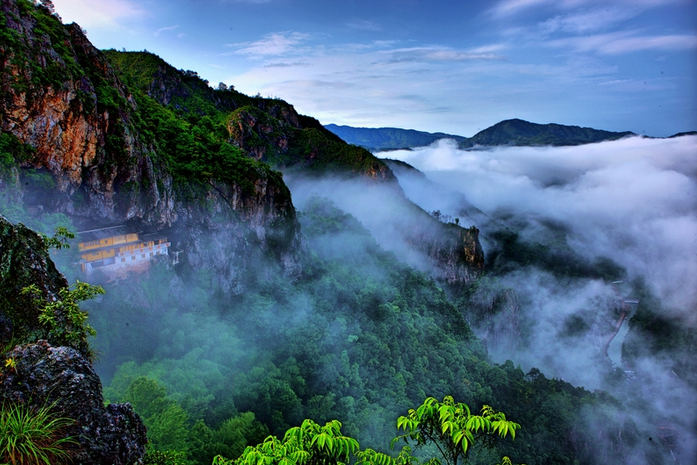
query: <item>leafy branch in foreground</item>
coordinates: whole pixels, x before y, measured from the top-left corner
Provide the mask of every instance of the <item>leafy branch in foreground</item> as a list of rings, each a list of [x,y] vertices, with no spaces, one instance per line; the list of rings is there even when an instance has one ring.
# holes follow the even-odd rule
[[[74,423],[72,419],[56,416],[50,411],[50,407],[44,406],[37,409],[31,409],[21,404],[3,404],[0,408],[0,463],[6,464],[37,465],[46,465],[64,463],[68,462],[70,457],[67,447],[77,442],[71,437],[66,437],[63,433],[64,429]]]
[[[301,426],[292,428],[287,431],[282,441],[274,436],[269,436],[260,444],[254,447],[249,446],[237,460],[229,460],[217,455],[213,461],[213,465],[342,465],[354,461],[354,465],[418,465],[418,459],[412,455],[410,446],[404,446],[396,458],[370,449],[361,450],[356,440],[341,433],[341,423],[335,419],[322,426],[306,418]],[[468,406],[463,403],[455,403],[451,396],[446,396],[442,403],[429,396],[418,409],[410,409],[407,415],[398,417],[397,427],[407,432],[393,439],[392,446],[400,440],[415,441],[417,446],[432,444],[438,449],[447,464],[457,465],[459,460],[465,458],[476,440],[480,439],[488,445],[497,436],[515,438],[515,432],[521,425],[506,419],[504,412],[498,412],[488,405],[483,406],[480,415],[472,415]],[[424,465],[441,464],[439,458],[430,458]],[[509,457],[502,457],[503,465],[512,465]]]
[[[292,465],[296,464],[319,465],[324,465],[348,462],[351,456],[359,450],[358,441],[341,433],[341,423],[335,419],[322,426],[307,418],[299,427],[293,427],[286,432],[282,441],[273,436],[267,437],[264,442],[254,447],[247,447],[240,458],[234,463],[248,465],[267,464]],[[213,462],[214,465],[227,465],[233,463],[217,455]]]
[[[457,465],[460,458],[466,458],[473,445],[478,441],[491,446],[491,440],[497,435],[502,438],[510,435],[515,440],[516,430],[520,428],[519,424],[506,419],[504,412],[498,412],[488,405],[483,405],[480,416],[471,414],[469,407],[463,403],[456,403],[451,396],[446,396],[441,403],[432,397],[427,398],[417,409],[410,409],[406,416],[400,416],[397,421],[397,429],[404,430],[405,434],[398,436],[392,441],[392,446],[401,439],[406,442],[413,441],[419,446],[427,444],[434,444],[448,465]]]

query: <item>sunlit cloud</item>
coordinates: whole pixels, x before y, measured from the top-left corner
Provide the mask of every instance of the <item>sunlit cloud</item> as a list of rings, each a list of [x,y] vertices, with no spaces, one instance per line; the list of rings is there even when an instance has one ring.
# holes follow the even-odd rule
[[[94,28],[117,29],[128,22],[147,16],[147,11],[142,6],[141,2],[129,0],[113,0],[96,2],[92,0],[54,0],[53,2],[57,12],[60,14],[64,22],[76,22],[86,29]]]

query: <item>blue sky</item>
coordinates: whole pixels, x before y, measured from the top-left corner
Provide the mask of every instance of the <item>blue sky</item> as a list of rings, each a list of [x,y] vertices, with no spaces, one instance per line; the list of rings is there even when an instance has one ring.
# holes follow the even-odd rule
[[[224,82],[247,94],[284,98],[302,112],[327,123],[372,127],[392,126],[453,133],[469,136],[503,119],[516,117],[540,123],[553,122],[664,136],[680,131],[697,130],[697,0],[502,0],[496,1],[384,0],[52,0],[65,22],[79,22],[96,47],[153,51],[178,68],[195,70],[212,84]]]

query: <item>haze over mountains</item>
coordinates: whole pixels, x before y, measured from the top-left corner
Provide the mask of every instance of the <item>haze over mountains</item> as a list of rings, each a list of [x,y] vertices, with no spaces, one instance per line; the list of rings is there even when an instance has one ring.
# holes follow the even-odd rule
[[[478,150],[463,150],[453,141],[387,154],[404,162],[389,161],[345,141],[282,99],[247,96],[224,84],[212,87],[194,71],[178,69],[151,52],[98,51],[77,24],[63,25],[47,1],[5,0],[0,4],[0,68],[0,214],[48,235],[0,220],[0,392],[0,407],[52,405],[58,414],[76,420],[65,434],[76,435],[76,463],[107,465],[209,465],[217,453],[233,459],[266,439],[303,423],[341,420],[344,433],[381,452],[379,464],[427,463],[432,451],[418,446],[398,459],[388,445],[395,434],[395,418],[429,397],[452,395],[477,410],[489,404],[522,426],[516,439],[473,443],[467,463],[490,465],[507,456],[526,464],[689,463],[695,452],[697,270],[692,256],[697,236],[697,136],[651,139],[583,128],[507,120],[460,143],[479,139]],[[114,277],[107,270],[117,260],[113,249],[86,249],[96,228],[113,242],[112,225],[129,234],[154,233],[171,245],[171,256],[154,256],[148,267]],[[67,284],[77,278],[103,284],[107,293],[79,307]],[[314,449],[315,462],[333,465],[347,461]],[[79,232],[77,240],[53,234],[56,226]],[[298,464],[297,455],[266,461]],[[559,147],[554,143],[577,144],[599,138],[605,142]],[[89,263],[93,273],[85,275],[79,264]]]
[[[479,132],[470,138],[451,134],[426,132],[395,128],[359,128],[329,124],[324,126],[349,143],[361,146],[373,151],[426,146],[440,139],[446,138],[455,140],[460,148],[471,148],[483,146],[572,146],[618,139],[633,135],[631,131],[617,132],[607,131],[584,127],[555,124],[539,124],[517,119],[508,119],[500,122]]]

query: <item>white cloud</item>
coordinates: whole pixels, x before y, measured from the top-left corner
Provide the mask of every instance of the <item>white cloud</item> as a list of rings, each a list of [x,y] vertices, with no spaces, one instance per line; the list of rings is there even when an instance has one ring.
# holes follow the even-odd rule
[[[497,43],[495,44],[491,44],[480,46],[473,48],[469,49],[468,52],[474,54],[487,54],[501,51],[509,47],[505,44],[501,43]]]
[[[253,42],[249,42],[232,44],[226,46],[237,49],[233,53],[253,57],[262,58],[285,55],[293,52],[297,52],[298,46],[309,38],[308,34],[297,32],[280,32],[268,34],[261,39]]]
[[[548,218],[570,227],[570,244],[582,255],[592,258],[600,256],[609,257],[627,269],[630,276],[643,278],[672,314],[680,316],[686,324],[697,327],[697,315],[691,310],[697,307],[697,189],[697,136],[669,139],[647,139],[635,137],[609,142],[573,147],[521,147],[466,152],[446,143],[437,146],[406,152],[390,152],[389,156],[406,161],[429,173],[431,178],[465,195],[470,202],[489,214],[501,208],[523,216]]]
[[[476,48],[469,50],[461,50],[448,47],[438,46],[432,46],[401,48],[383,51],[382,53],[388,56],[387,62],[391,63],[408,62],[422,62],[439,61],[450,62],[473,60],[484,60],[501,59],[502,56],[492,52],[503,49],[502,44],[495,44]]]
[[[684,34],[658,35],[651,36],[643,35],[636,35],[636,31],[621,31],[604,34],[599,34],[587,36],[576,36],[548,41],[546,45],[553,47],[564,48],[579,52],[594,52],[608,55],[612,55],[651,50],[674,51],[697,48],[697,35]]]
[[[581,7],[587,7],[598,6],[604,8],[609,8],[619,7],[627,9],[658,7],[682,1],[680,0],[614,0],[610,1],[606,0],[502,0],[489,10],[489,14],[496,18],[505,18],[514,16],[519,13],[529,11],[534,7],[548,6],[555,9],[568,10]]]
[[[614,8],[608,7],[564,15],[558,15],[548,19],[541,23],[540,27],[543,33],[553,33],[558,32],[575,33],[586,33],[590,31],[602,30],[608,27],[636,16],[644,10],[638,6],[634,8]]]
[[[132,0],[113,0],[105,1],[83,0],[53,0],[54,5],[58,13],[62,18],[64,22],[75,22],[88,30],[92,28],[117,29],[122,27],[122,23],[145,17],[148,12],[140,6],[140,3]]]
[[[171,25],[173,26],[168,26],[159,28],[152,34],[156,37],[157,37],[162,33],[164,32],[173,31],[179,28],[181,26],[177,25]]]
[[[377,23],[371,20],[357,19],[347,23],[346,26],[352,29],[367,31],[372,31],[374,32],[382,30],[382,27]]]
[[[513,15],[522,11],[533,7],[551,3],[551,0],[504,0],[495,5],[490,11],[491,14],[496,17],[504,17]]]

